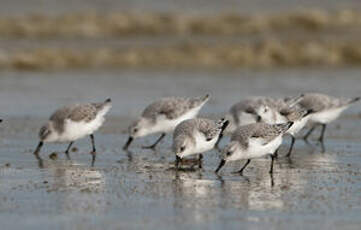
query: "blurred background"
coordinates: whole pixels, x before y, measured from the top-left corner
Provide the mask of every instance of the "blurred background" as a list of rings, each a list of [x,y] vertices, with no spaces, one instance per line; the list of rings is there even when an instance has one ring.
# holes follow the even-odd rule
[[[8,114],[42,114],[52,111],[51,103],[65,103],[76,100],[99,100],[110,96],[115,97],[115,112],[125,116],[135,116],[141,108],[153,99],[163,96],[179,96],[209,93],[214,93],[213,102],[223,106],[211,108],[211,114],[226,111],[231,104],[246,96],[257,95],[281,96],[315,90],[340,96],[351,96],[360,92],[354,83],[358,82],[361,63],[361,3],[356,0],[252,0],[210,0],[184,1],[160,0],[149,1],[139,0],[120,1],[110,0],[3,0],[0,9],[0,66],[1,96],[5,98],[10,96],[18,101],[16,106],[8,101],[1,101],[0,105],[6,106]],[[29,97],[37,101],[36,105],[29,103]],[[132,98],[131,102],[120,98]]]
[[[96,69],[142,69],[146,68],[157,69],[221,69],[225,70],[247,68],[329,67],[357,66],[361,64],[360,32],[361,19],[360,2],[356,0],[339,1],[335,0],[226,0],[222,1],[210,0],[184,1],[159,0],[151,1],[137,0],[133,1],[97,0],[26,0],[3,0],[0,12],[0,69],[5,70],[49,70],[53,71],[79,69],[85,70]]]
[[[231,174],[232,166],[219,177],[212,173],[219,161],[217,151],[212,151],[205,156],[204,171],[175,173],[168,169],[173,166],[174,156],[171,152],[171,134],[167,137],[155,154],[139,147],[154,142],[156,135],[135,141],[132,155],[120,150],[127,137],[125,132],[128,126],[141,112],[144,107],[158,98],[168,96],[199,96],[211,93],[211,99],[201,111],[200,116],[221,117],[233,104],[249,96],[266,96],[281,97],[316,91],[336,96],[351,97],[361,96],[361,0],[25,0],[0,0],[0,117],[5,120],[0,126],[0,220],[4,229],[226,229],[237,229],[241,226],[250,229],[289,229],[291,225],[298,229],[360,229],[361,140],[360,105],[355,105],[345,112],[340,119],[330,125],[326,133],[326,154],[320,154],[318,146],[297,141],[292,160],[279,159],[275,165],[274,187],[270,186],[267,159],[256,160],[245,177]],[[39,128],[54,110],[63,105],[81,102],[102,101],[112,97],[113,107],[104,126],[95,135],[99,153],[95,168],[89,168],[89,139],[78,141],[70,163],[62,155],[64,145],[49,145],[44,148],[45,169],[39,169],[32,152],[38,140],[37,135]],[[59,153],[56,161],[47,157],[54,152]],[[235,164],[233,169],[239,169],[240,164]]]

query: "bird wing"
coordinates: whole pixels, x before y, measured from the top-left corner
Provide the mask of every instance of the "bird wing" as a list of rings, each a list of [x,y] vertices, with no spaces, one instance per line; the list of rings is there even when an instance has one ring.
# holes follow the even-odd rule
[[[163,115],[168,119],[172,120],[177,118],[186,112],[189,108],[189,104],[186,99],[180,98],[165,98],[161,100],[153,103],[148,106],[143,112],[142,116],[148,118],[155,120],[156,120],[159,115]]]
[[[290,123],[274,124],[258,123],[256,124],[252,134],[251,133],[250,138],[258,139],[258,141],[264,145],[268,144],[270,142],[289,129],[289,128],[292,123],[293,122]]]
[[[207,141],[213,140],[215,138],[219,136],[221,130],[216,124],[214,121],[207,119],[199,119],[198,122],[198,129],[205,137]]]
[[[67,118],[73,121],[77,122],[82,121],[89,122],[95,119],[98,111],[97,112],[97,107],[92,104],[84,104],[82,105],[74,106],[69,114]]]

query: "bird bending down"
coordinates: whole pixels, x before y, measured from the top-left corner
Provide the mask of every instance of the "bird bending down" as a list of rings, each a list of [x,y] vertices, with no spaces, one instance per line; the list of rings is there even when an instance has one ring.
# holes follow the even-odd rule
[[[156,133],[161,133],[161,135],[157,141],[153,144],[149,146],[143,146],[143,148],[154,149],[159,142],[167,135],[165,134],[172,132],[178,124],[185,120],[195,118],[198,114],[201,109],[204,105],[209,99],[208,93],[205,97],[187,98],[174,97],[170,98],[163,98],[147,106],[138,120],[131,124],[128,129],[129,137],[123,148],[126,151],[134,139]]]
[[[224,166],[226,162],[246,159],[247,160],[246,164],[236,173],[242,174],[244,169],[245,169],[252,159],[262,157],[267,155],[271,155],[271,163],[269,173],[272,175],[273,171],[274,153],[282,143],[282,138],[285,133],[293,124],[293,122],[286,122],[288,123],[276,124],[256,123],[243,126],[239,127],[232,135],[230,143],[223,149],[222,154],[222,159],[218,167],[215,172],[218,173],[219,170]]]
[[[266,106],[272,109],[268,112],[272,112],[272,119],[275,120],[283,119],[279,117],[283,117],[277,112],[283,109],[292,107],[299,102],[302,98],[304,94],[301,94],[296,96],[284,98],[260,97],[252,97],[242,100],[231,107],[229,111],[225,116],[225,117],[230,123],[225,131],[225,135],[231,135],[238,127],[258,122],[266,122],[261,120],[263,118],[257,113],[257,109],[261,106]],[[215,146],[218,147],[218,142]],[[278,123],[283,123],[283,121]]]
[[[275,108],[263,105],[260,105],[256,110],[256,114],[260,116],[260,121],[270,124],[287,123],[285,122],[291,121],[295,123],[292,126],[286,133],[290,135],[292,139],[291,140],[291,144],[288,152],[285,157],[290,157],[296,139],[295,136],[307,123],[313,112],[313,110],[308,110],[304,108],[300,108],[299,106],[285,107],[279,111]],[[277,150],[275,156],[277,157]]]
[[[39,135],[40,141],[34,153],[34,155],[40,160],[39,153],[44,143],[51,142],[70,142],[65,152],[68,159],[70,160],[69,151],[74,141],[89,135],[91,140],[92,148],[92,161],[91,165],[93,166],[96,158],[96,151],[93,133],[101,127],[105,120],[105,116],[112,106],[111,99],[108,99],[104,102],[99,103],[77,104],[63,107],[54,112],[47,123],[40,129]]]
[[[204,155],[201,154],[214,148],[216,143],[229,123],[227,120],[223,119],[216,121],[208,119],[200,118],[195,118],[181,122],[176,128],[173,135],[173,150],[176,156],[176,168],[178,168],[179,162],[185,157],[196,154],[199,154],[199,168],[202,168],[201,162]]]

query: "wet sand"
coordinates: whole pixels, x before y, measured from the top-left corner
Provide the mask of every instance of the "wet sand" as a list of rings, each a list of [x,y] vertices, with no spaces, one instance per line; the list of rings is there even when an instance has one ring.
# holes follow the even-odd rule
[[[309,146],[300,140],[296,142],[294,154],[290,161],[281,157],[275,164],[273,180],[275,186],[271,186],[271,178],[268,174],[269,159],[254,160],[242,176],[230,174],[241,166],[240,162],[228,165],[217,177],[213,172],[219,161],[217,151],[211,151],[205,155],[204,170],[188,170],[177,173],[173,170],[174,156],[171,152],[171,138],[167,138],[155,152],[141,149],[140,145],[153,143],[155,136],[137,140],[127,153],[120,149],[127,138],[124,131],[131,120],[152,100],[164,96],[200,95],[210,92],[213,97],[200,116],[218,116],[232,104],[249,95],[264,95],[279,96],[317,90],[337,96],[359,96],[361,92],[359,85],[361,69],[346,70],[296,70],[261,72],[246,71],[224,72],[155,72],[149,71],[99,72],[68,72],[54,73],[2,72],[0,78],[0,113],[5,122],[0,125],[0,179],[2,183],[0,191],[0,220],[4,229],[117,229],[237,229],[241,226],[248,229],[287,229],[291,226],[297,229],[359,229],[361,205],[361,167],[360,142],[361,138],[360,105],[356,105],[345,112],[341,118],[330,125],[326,133],[326,153],[320,153],[320,148],[313,140]],[[37,131],[42,123],[54,109],[61,105],[92,100],[102,100],[110,96],[113,100],[113,108],[105,125],[95,135],[99,155],[94,168],[90,168],[90,144],[88,138],[75,143],[78,151],[71,153],[72,161],[67,161],[62,153],[67,145],[47,144],[41,153],[45,167],[40,170],[32,152],[37,143]],[[289,139],[285,137],[285,145],[280,152],[285,153]],[[57,151],[57,160],[52,160],[48,156]]]

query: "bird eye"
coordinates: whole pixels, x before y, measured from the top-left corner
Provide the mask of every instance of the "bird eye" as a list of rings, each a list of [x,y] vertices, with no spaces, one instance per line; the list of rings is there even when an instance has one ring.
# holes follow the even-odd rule
[[[138,128],[134,128],[133,131],[134,132],[136,133],[138,130]]]
[[[186,149],[185,148],[183,145],[180,149],[181,153],[182,152]]]
[[[231,152],[227,152],[226,155],[229,156],[231,155]]]
[[[264,111],[265,113],[268,112],[268,108],[265,108]]]

